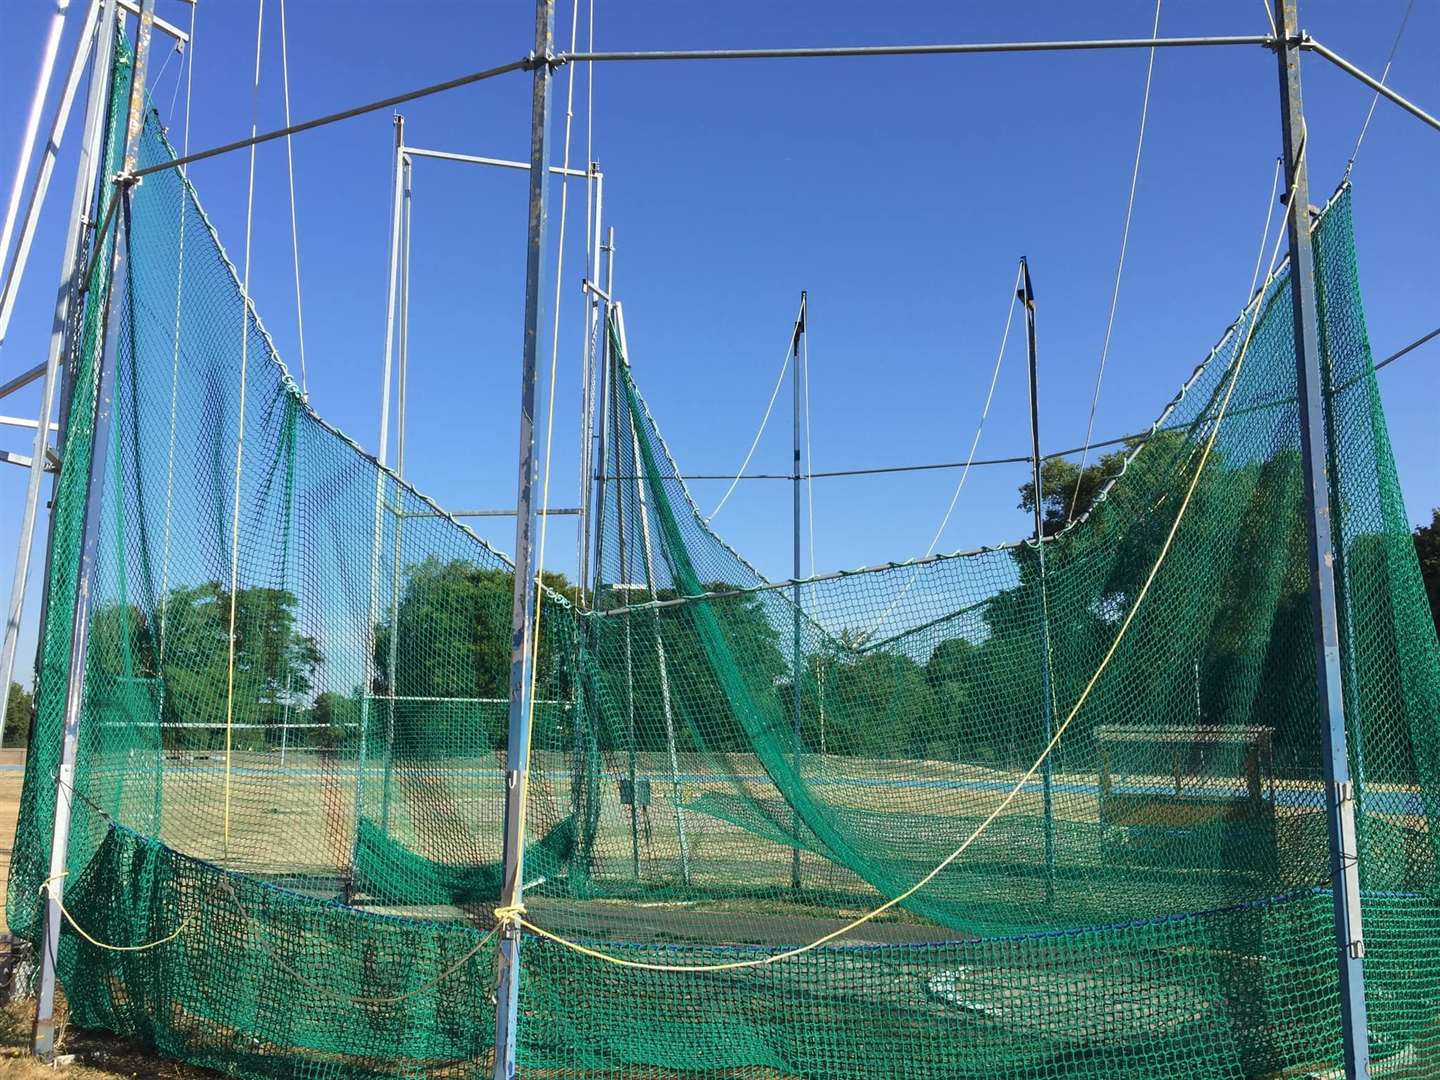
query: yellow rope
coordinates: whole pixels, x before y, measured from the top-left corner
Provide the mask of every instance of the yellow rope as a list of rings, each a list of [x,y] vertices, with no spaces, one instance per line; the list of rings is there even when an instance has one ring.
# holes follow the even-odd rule
[[[912,897],[958,859],[1014,801],[1044,763],[1088,699],[1119,648],[1169,554],[1180,525],[1187,512],[1216,441],[1231,400],[1259,317],[1259,309],[1273,277],[1274,257],[1272,253],[1271,272],[1264,287],[1244,309],[1254,309],[1226,391],[1181,504],[1158,555],[1109,648],[1063,722],[1057,728],[1043,751],[997,806],[981,822],[953,852],[907,889],[871,910],[807,944],[749,960],[693,965],[657,964],[631,960],[580,944],[525,920],[523,905],[496,908],[495,915],[499,923],[512,919],[518,925],[573,952],[620,967],[660,972],[683,973],[719,972],[761,967],[808,953],[855,930]],[[1302,140],[1298,160],[1304,159],[1305,144]]]
[[[61,913],[71,926],[85,941],[102,950],[116,952],[141,952],[150,950],[165,944],[178,938],[193,918],[193,914],[185,918],[174,932],[160,939],[140,945],[124,946],[115,945],[100,941],[93,936],[80,925],[66,908],[60,896],[52,896]],[[38,889],[43,894],[47,892],[52,882],[68,875],[68,870],[46,879]]]

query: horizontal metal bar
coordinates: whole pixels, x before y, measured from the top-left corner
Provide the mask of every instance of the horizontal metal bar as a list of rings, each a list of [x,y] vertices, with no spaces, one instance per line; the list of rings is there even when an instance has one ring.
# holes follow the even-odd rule
[[[1375,370],[1378,371],[1434,339],[1440,335],[1440,326],[1391,354],[1375,364]]]
[[[365,696],[372,701],[409,702],[433,703],[448,702],[474,704],[509,704],[509,698],[483,697],[485,698],[412,695],[383,695],[374,694]],[[571,703],[557,699],[536,699],[536,704],[555,705],[567,705]]]
[[[480,509],[476,510],[459,510],[440,513],[427,511],[405,512],[400,515],[405,518],[422,518],[445,517],[461,518],[500,517],[514,517],[516,512],[514,509]],[[539,514],[551,516],[574,516],[579,514],[579,507],[560,507],[536,510]]]
[[[586,62],[811,58],[867,57],[1073,51],[1219,46],[1275,46],[1277,39],[1266,34],[1198,37],[961,43],[756,49],[588,52],[562,53],[553,58],[553,63]]]
[[[152,19],[154,28],[164,31],[183,45],[188,45],[190,39],[187,33],[167,21],[156,16]],[[139,6],[130,0],[118,0],[118,6],[128,13],[139,16],[140,12]],[[186,0],[193,4],[195,0]]]
[[[27,469],[32,465],[32,459],[30,456],[18,454],[13,452],[0,449],[0,463],[17,465]]]
[[[135,171],[136,178],[191,164],[195,162],[341,121],[482,81],[515,71],[531,69],[537,62],[528,56],[516,61],[486,69],[316,118],[152,165]]]
[[[229,728],[237,730],[291,730],[345,728],[356,728],[360,725],[353,723],[324,724],[320,723],[233,723],[228,725],[224,722],[162,722],[156,725],[131,723],[120,721],[100,721],[97,726],[104,728],[141,729],[149,730],[155,728],[163,730],[186,729],[217,731]],[[171,748],[178,750],[185,750],[194,748]]]
[[[1440,131],[1440,120],[1391,89],[1382,82],[1362,70],[1322,44],[1309,36],[1302,36],[1300,43],[1302,49],[1312,51],[1323,57],[1373,90],[1438,131]]]
[[[45,373],[46,365],[42,362],[5,383],[0,385],[0,399],[40,379]]]
[[[0,415],[0,425],[36,430],[39,425],[38,419]],[[49,431],[58,431],[58,423],[50,422]]]
[[[414,157],[429,158],[527,171],[531,168],[528,162],[449,152],[408,146],[401,148],[404,154]],[[588,171],[551,165],[548,170],[552,174],[583,178],[589,175]],[[594,175],[600,176],[598,169]]]
[[[593,293],[608,304],[613,302],[611,298],[610,294],[588,279],[582,279],[582,289]]]

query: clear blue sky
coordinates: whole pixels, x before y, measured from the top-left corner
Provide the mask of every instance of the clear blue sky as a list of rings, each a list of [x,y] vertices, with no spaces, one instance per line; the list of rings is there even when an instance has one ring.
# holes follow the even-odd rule
[[[1031,258],[1040,317],[1042,442],[1050,449],[1082,442],[1121,232],[1147,59],[1135,53],[596,66],[593,152],[607,175],[606,218],[617,230],[616,286],[625,303],[635,374],[687,472],[733,471],[745,453],[776,376],[801,288],[810,290],[815,469],[963,459],[975,429],[1002,328],[1017,255]],[[1172,50],[1159,54],[1126,273],[1096,426],[1097,439],[1145,427],[1245,301],[1280,139],[1274,59],[1250,49]],[[513,505],[526,194],[524,174],[425,161],[416,163],[408,476],[449,507]],[[391,119],[386,111],[303,135],[294,141],[309,383],[314,408],[368,447],[376,444],[386,273]],[[889,6],[847,2],[689,4],[597,0],[596,46],[607,49],[1148,36],[1154,9],[1149,2]],[[525,0],[480,3],[289,0],[292,113],[297,120],[518,57],[530,49],[533,7]],[[1438,324],[1440,135],[1382,102],[1354,173],[1358,246],[1372,341],[1380,357]],[[955,473],[816,482],[816,569],[850,567],[922,554],[949,500]],[[199,0],[190,143],[196,149],[242,136],[250,128],[255,2]],[[412,144],[514,158],[527,156],[529,79],[519,74],[406,106]],[[1440,500],[1436,421],[1440,341],[1383,372],[1381,381],[1410,516],[1420,522]],[[283,142],[258,151],[252,288],[262,315],[299,378]],[[1317,57],[1304,64],[1313,200],[1320,203],[1339,179],[1372,95]],[[573,183],[565,265],[553,504],[575,503],[584,187]],[[0,371],[7,377],[42,358],[72,170],[65,154]],[[0,162],[8,185],[51,4],[11,2],[0,47]],[[789,485],[744,483],[715,526],[768,575],[789,576]],[[1307,0],[1304,27],[1363,67],[1380,71],[1406,3]],[[1016,503],[1023,467],[974,471],[940,547],[945,551],[1018,536],[1029,528]],[[1425,106],[1440,109],[1440,8],[1417,2],[1390,81]],[[243,249],[246,154],[197,164],[190,174],[235,261]],[[1019,455],[1028,447],[1022,338],[1013,338],[979,456]],[[1162,35],[1257,33],[1269,30],[1262,0],[1168,2],[1161,17]],[[283,123],[277,0],[267,0],[260,127]],[[24,474],[9,466],[0,475],[0,575],[9,586]],[[783,397],[751,469],[783,473],[789,461],[789,397]],[[574,569],[573,528],[556,528],[550,564]],[[579,72],[572,161],[584,160],[584,71]],[[167,114],[182,66],[173,56],[154,89]],[[32,603],[17,673],[27,678],[35,641]],[[34,415],[35,394],[6,398],[0,413]],[[513,525],[496,522],[480,531],[509,551]],[[159,0],[161,16],[188,23],[188,5]],[[695,485],[708,510],[725,485]],[[10,428],[3,445],[28,452],[28,437]],[[567,72],[556,80],[557,117],[563,122]],[[569,39],[569,4],[562,2],[558,37]],[[152,72],[166,64],[167,40],[159,37]],[[184,88],[170,119],[178,143]]]

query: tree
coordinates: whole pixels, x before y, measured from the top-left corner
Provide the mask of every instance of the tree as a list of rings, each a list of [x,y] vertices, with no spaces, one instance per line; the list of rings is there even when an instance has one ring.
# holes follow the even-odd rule
[[[504,746],[509,692],[513,574],[508,568],[481,566],[463,559],[444,561],[432,556],[406,568],[393,641],[388,621],[375,627],[373,660],[376,676],[370,692],[379,697],[441,700],[396,701],[394,718],[397,755],[423,757],[472,753]],[[574,624],[559,601],[546,596],[541,613],[541,641],[536,698],[542,702],[564,696],[565,641]],[[562,595],[570,588],[563,574],[546,572],[543,584]]]
[[[1433,510],[1430,524],[1416,527],[1413,536],[1422,576],[1436,629],[1440,634],[1440,507]]]
[[[8,747],[23,747],[27,745],[30,728],[34,713],[34,696],[18,683],[11,681],[8,686],[4,744]]]
[[[1065,458],[1052,458],[1044,462],[1042,473],[1042,532],[1046,537],[1057,533],[1071,520],[1082,516],[1091,508],[1096,497],[1110,478],[1119,473],[1138,440],[1130,440],[1124,448],[1107,454],[1084,466]],[[1028,481],[1021,485],[1019,508],[1034,514],[1034,483]]]
[[[296,625],[297,598],[287,590],[256,586],[240,588],[235,594],[233,658],[230,639],[231,594],[221,583],[213,582],[173,588],[165,599],[163,665],[159,663],[160,648],[148,644],[152,637],[150,621],[144,620],[133,631],[145,646],[132,648],[131,655],[143,658],[134,674],[143,676],[162,666],[165,690],[162,719],[167,723],[206,721],[277,725],[312,691],[314,677],[323,659],[316,639],[300,633]],[[167,740],[195,748],[217,746],[224,730],[179,729],[193,736]],[[263,744],[264,732],[246,728],[232,732],[232,746]],[[156,615],[153,626],[158,630],[160,619]]]

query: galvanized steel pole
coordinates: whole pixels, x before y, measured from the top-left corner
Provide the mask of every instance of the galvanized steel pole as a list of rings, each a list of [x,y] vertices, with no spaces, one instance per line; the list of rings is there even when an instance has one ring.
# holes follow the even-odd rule
[[[1345,1075],[1351,1080],[1370,1076],[1358,851],[1355,823],[1356,807],[1346,736],[1334,562],[1336,556],[1327,464],[1327,437],[1305,149],[1307,138],[1302,102],[1300,65],[1301,39],[1296,0],[1275,0],[1275,19],[1282,41],[1278,54],[1284,161],[1290,198],[1287,214],[1302,465],[1305,488],[1310,585],[1325,792]]]
[[[120,200],[120,212],[115,217],[115,237],[94,381],[94,413],[78,571],[73,604],[63,740],[56,786],[55,807],[42,933],[40,985],[32,1050],[40,1057],[50,1057],[55,1047],[54,999],[63,896],[80,729],[84,706],[90,596],[95,580],[106,469],[104,463],[109,442],[122,305],[115,302],[115,283],[123,278],[131,225],[130,199],[140,139],[144,130],[146,78],[155,0],[143,0],[134,50],[122,174],[126,179],[116,185],[111,198]]]
[[[1035,541],[1037,556],[1041,627],[1041,659],[1040,663],[1044,744],[1048,747],[1053,737],[1054,724],[1050,640],[1043,526],[1043,495],[1038,410],[1037,340],[1035,316],[1035,301],[1027,259],[1020,259],[1023,281],[1020,297],[1025,305],[1027,329],[1029,395],[1032,448],[1032,471]],[[1047,904],[1053,903],[1055,896],[1055,865],[1056,861],[1053,807],[1053,753],[1047,753],[1044,758],[1042,777],[1046,889]]]
[[[806,291],[802,290],[800,308],[792,337],[793,454],[792,459],[792,538],[793,542],[792,607],[792,746],[795,774],[799,778],[802,743],[801,732],[802,680],[801,585],[801,507],[802,503],[801,468],[801,397],[800,348],[802,336],[806,333],[808,300]],[[791,888],[797,892],[801,886],[800,825],[798,813],[794,813],[792,827]]]
[[[531,717],[531,675],[534,622],[538,602],[533,559],[535,527],[534,496],[537,468],[534,418],[537,382],[537,358],[542,328],[548,206],[549,116],[551,90],[551,57],[555,19],[554,0],[537,0],[532,98],[529,212],[522,364],[510,679],[505,788],[503,905],[517,907],[523,903],[524,801],[526,796]],[[506,919],[501,926],[497,960],[495,1080],[511,1080],[515,1076],[521,928],[515,919]]]
[[[79,288],[78,275],[84,263],[82,255],[86,212],[95,189],[102,151],[99,145],[104,125],[104,108],[110,86],[110,72],[115,24],[113,0],[100,0],[100,16],[93,26],[93,43],[82,42],[80,48],[91,47],[91,74],[78,162],[47,359],[44,365],[39,415],[44,423],[37,426],[18,539],[15,568],[0,655],[0,690],[8,688],[13,672],[24,608],[35,527],[49,441],[48,422],[52,414],[58,384],[65,381],[64,365],[73,301]],[[0,744],[4,737],[8,696],[0,697]],[[44,639],[43,620],[38,638]]]

